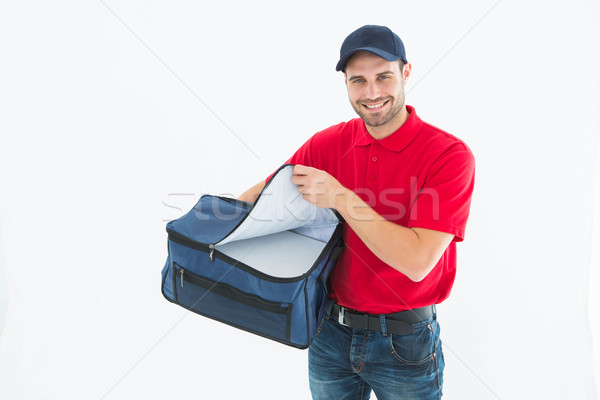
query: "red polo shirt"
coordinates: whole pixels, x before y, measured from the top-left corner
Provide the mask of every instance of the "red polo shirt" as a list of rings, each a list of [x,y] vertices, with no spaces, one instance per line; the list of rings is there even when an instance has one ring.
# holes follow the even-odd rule
[[[331,297],[341,305],[364,312],[375,313],[390,313],[440,303],[448,297],[455,279],[456,261],[456,243],[463,240],[469,211],[474,180],[474,159],[470,150],[461,140],[421,120],[412,106],[407,106],[410,118],[395,132],[382,140],[376,140],[367,132],[364,122],[359,118],[327,128],[312,137],[286,162],[314,167],[328,172],[344,186],[354,191],[370,206],[383,217],[405,227],[420,227],[449,233],[456,236],[437,264],[423,281],[415,282],[382,261],[369,250],[348,224],[344,224],[343,236],[346,246],[331,276]]]

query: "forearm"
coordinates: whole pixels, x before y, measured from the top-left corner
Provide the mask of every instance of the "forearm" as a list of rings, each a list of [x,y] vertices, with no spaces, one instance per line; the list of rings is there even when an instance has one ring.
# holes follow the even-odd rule
[[[346,189],[342,194],[336,197],[335,208],[369,249],[379,258],[391,267],[404,274],[414,281],[420,281],[429,273],[433,266],[428,258],[424,247],[416,230],[393,223],[387,220],[380,215],[351,190]]]
[[[295,165],[292,182],[298,186],[298,191],[304,199],[321,208],[334,208],[340,213],[352,229],[371,251],[386,264],[404,274],[413,281],[422,281],[436,265],[455,236],[447,232],[415,227],[409,228],[396,224],[387,220],[380,215],[353,192],[344,186],[327,172],[311,167]]]
[[[261,181],[243,193],[239,196],[238,197],[239,200],[245,201],[250,203],[254,203],[265,185],[265,181]]]

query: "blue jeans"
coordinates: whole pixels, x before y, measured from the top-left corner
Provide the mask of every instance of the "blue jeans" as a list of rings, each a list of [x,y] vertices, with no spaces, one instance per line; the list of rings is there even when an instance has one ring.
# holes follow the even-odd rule
[[[354,329],[341,325],[337,321],[330,317],[328,312],[321,321],[320,326],[308,350],[310,391],[314,400],[358,400],[369,399],[372,389],[379,400],[440,400],[442,395],[444,361],[439,336],[440,329],[435,315],[429,319],[413,324],[414,332],[407,335],[397,335],[384,332]]]

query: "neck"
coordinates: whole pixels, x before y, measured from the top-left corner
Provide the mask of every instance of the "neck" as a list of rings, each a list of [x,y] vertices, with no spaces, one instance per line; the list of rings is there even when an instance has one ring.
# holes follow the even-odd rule
[[[368,132],[374,139],[379,140],[384,138],[394,133],[405,123],[409,116],[408,112],[405,105],[403,105],[399,112],[389,121],[383,125],[374,127],[367,125],[366,124],[366,128]]]

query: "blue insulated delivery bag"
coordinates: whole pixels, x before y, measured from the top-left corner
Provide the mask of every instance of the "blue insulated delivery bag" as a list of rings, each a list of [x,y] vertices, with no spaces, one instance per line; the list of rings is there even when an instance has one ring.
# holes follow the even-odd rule
[[[343,245],[341,237],[342,224],[333,210],[316,207],[302,198],[291,181],[293,165],[287,164],[281,167],[267,183],[254,204],[220,196],[204,195],[187,214],[167,224],[168,240],[168,257],[162,272],[162,294],[170,301],[199,314],[270,339],[299,348],[308,348],[324,312],[328,297],[328,277],[335,264]]]

